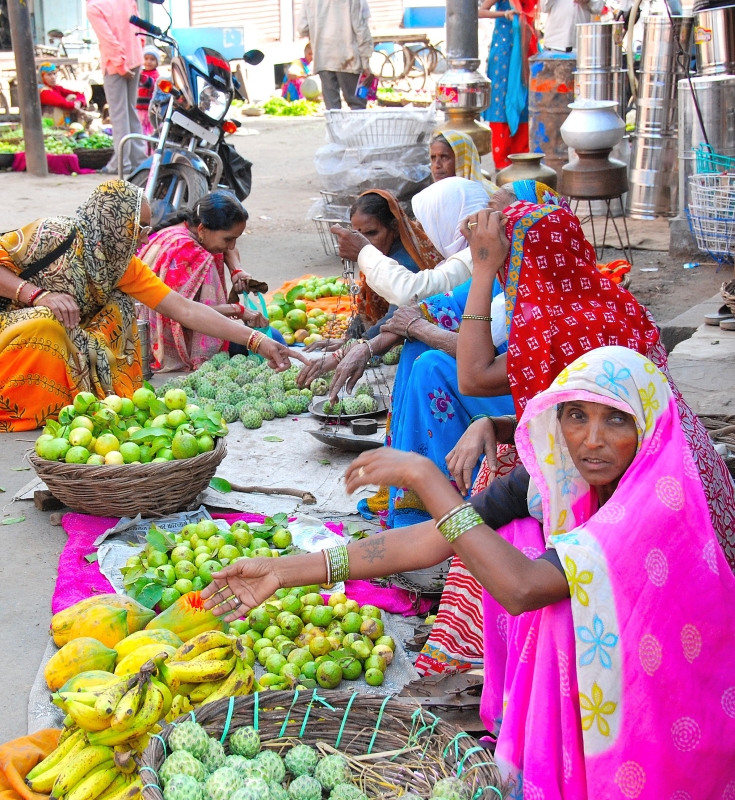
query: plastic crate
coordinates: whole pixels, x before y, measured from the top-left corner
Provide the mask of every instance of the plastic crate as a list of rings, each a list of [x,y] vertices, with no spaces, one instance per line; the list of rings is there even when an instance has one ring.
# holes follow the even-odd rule
[[[735,218],[735,173],[726,173],[724,174],[695,174],[689,178],[691,199],[690,206],[701,210],[693,212],[700,216],[706,211],[718,218]]]
[[[716,261],[721,264],[734,264],[733,255],[735,251],[735,217],[723,218],[714,217],[704,209],[690,206],[687,213],[690,229],[695,238],[699,249],[707,253]]]
[[[717,154],[709,144],[701,143],[695,152],[696,158],[696,172],[700,174],[717,173],[731,171],[735,171],[735,156],[728,156]]]
[[[352,110],[329,110],[325,112],[328,140],[346,147],[384,147],[428,144],[436,124],[435,112],[433,106],[424,110],[412,109]]]

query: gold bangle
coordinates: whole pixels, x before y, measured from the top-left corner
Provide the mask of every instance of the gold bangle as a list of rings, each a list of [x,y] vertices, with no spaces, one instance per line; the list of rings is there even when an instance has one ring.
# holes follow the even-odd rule
[[[18,305],[20,302],[20,295],[23,289],[30,282],[27,280],[23,280],[16,289],[14,301]]]
[[[464,314],[460,315],[462,320],[475,320],[482,321],[491,322],[492,320],[491,316],[485,315]]]
[[[39,301],[48,295],[52,293],[51,291],[43,291],[35,297],[33,299],[31,304],[34,308],[38,302]]]

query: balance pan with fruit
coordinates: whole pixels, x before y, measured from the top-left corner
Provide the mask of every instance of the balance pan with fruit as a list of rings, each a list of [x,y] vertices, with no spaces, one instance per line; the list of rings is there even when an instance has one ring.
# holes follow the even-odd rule
[[[79,393],[72,404],[61,409],[57,421],[49,420],[28,459],[38,475],[57,499],[75,511],[98,516],[130,516],[159,517],[188,507],[208,484],[228,452],[224,439],[228,429],[220,414],[212,409],[190,405],[183,389],[170,390],[161,400],[148,388],[136,390],[131,399],[112,395],[101,400],[88,392]]]

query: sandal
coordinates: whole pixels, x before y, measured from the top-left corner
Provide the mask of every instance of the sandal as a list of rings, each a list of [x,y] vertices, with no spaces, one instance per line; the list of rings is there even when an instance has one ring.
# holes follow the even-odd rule
[[[704,315],[704,325],[716,326],[720,325],[721,321],[732,318],[734,316],[727,305],[722,305],[717,312]]]

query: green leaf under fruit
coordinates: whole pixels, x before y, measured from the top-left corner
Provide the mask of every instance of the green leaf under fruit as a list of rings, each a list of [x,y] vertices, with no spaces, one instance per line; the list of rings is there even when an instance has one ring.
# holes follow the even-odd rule
[[[146,535],[146,541],[156,550],[164,553],[176,546],[174,542],[162,529],[158,528],[155,525],[151,527]]]
[[[143,388],[144,388],[155,393],[155,389],[154,388],[148,381],[144,381],[143,384]]]
[[[136,600],[142,605],[152,610],[156,604],[160,602],[165,587],[161,585],[153,583],[148,583],[137,595]]]
[[[288,522],[288,515],[284,513],[279,513],[274,515],[272,519],[276,524],[281,526]]]
[[[216,491],[223,493],[229,493],[233,490],[230,482],[223,478],[213,477],[210,481],[209,486]]]
[[[289,290],[285,297],[286,302],[290,304],[304,294],[305,290],[303,285],[299,284],[290,290]]]
[[[98,554],[97,552],[93,552],[88,554],[84,556],[85,560],[86,561],[91,564],[97,562],[98,560]]]
[[[13,517],[2,520],[2,525],[9,525],[19,523],[25,521],[26,517],[24,515],[19,517]]]
[[[132,567],[124,574],[123,583],[126,589],[133,586],[144,574],[144,569],[141,567]]]
[[[167,414],[169,413],[169,409],[162,400],[158,399],[150,403],[150,411],[156,416]]]
[[[269,442],[282,442],[285,440],[280,437],[272,435],[264,437],[264,441]]]
[[[140,442],[151,441],[160,436],[166,437],[172,439],[175,432],[168,428],[158,427],[151,427],[149,428],[143,428],[140,430],[135,432],[129,436],[129,440],[135,442]]]
[[[31,468],[29,467],[16,467],[11,469],[13,470],[11,471],[30,471]]]
[[[331,465],[331,461],[328,459],[323,459],[318,462],[322,465]]]

